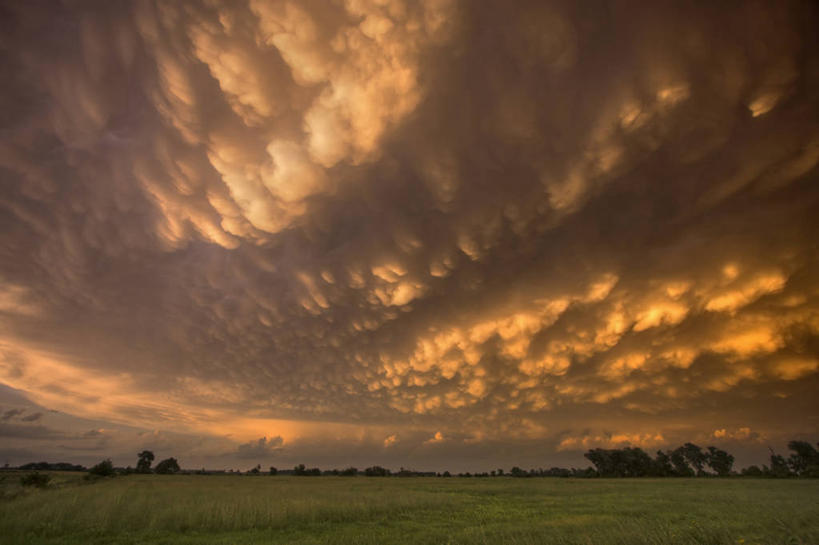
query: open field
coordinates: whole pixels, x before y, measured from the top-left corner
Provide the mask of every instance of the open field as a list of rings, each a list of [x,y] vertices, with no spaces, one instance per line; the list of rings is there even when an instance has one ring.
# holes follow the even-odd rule
[[[162,543],[168,544],[383,543],[471,543],[646,544],[819,544],[819,480],[712,479],[612,480],[599,479],[427,478],[184,476],[131,475],[85,484],[81,474],[55,474],[55,485],[47,490],[20,489],[18,473],[0,472],[0,544],[111,544]]]

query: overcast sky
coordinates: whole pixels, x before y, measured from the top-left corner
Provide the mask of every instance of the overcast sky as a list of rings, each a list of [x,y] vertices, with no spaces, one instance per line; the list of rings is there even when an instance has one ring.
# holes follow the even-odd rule
[[[812,2],[461,2],[446,0],[63,2],[29,0],[0,7],[0,462],[65,461],[135,463],[139,449],[179,458],[183,467],[399,465],[419,469],[488,470],[496,467],[586,465],[581,454],[590,447],[640,446],[651,452],[688,442],[725,447],[743,463],[760,463],[792,438],[819,439],[819,14]]]

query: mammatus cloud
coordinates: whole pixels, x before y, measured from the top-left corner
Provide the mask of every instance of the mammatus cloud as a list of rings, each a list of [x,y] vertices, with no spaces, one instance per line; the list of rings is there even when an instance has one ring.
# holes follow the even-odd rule
[[[0,70],[7,84],[0,101],[0,381],[45,407],[108,423],[92,429],[135,428],[107,444],[185,445],[198,461],[229,452],[238,458],[323,455],[331,444],[340,458],[376,453],[380,461],[503,457],[512,443],[521,451],[559,456],[597,445],[659,446],[695,438],[753,446],[817,432],[815,391],[819,377],[819,265],[816,258],[819,70],[812,5],[786,2],[737,6],[615,4],[593,7],[567,2],[496,3],[369,1],[223,3],[190,1],[172,3],[118,2],[87,8],[29,2],[4,9]],[[1,416],[10,426],[47,427],[48,418],[10,408]]]
[[[0,415],[0,419],[4,422],[8,421],[26,412],[22,409],[18,409],[14,408],[15,409],[9,409],[3,412],[1,417]]]

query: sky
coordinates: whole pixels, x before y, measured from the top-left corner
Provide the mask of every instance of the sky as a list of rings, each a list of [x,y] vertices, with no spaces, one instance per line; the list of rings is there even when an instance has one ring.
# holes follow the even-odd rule
[[[726,448],[743,465],[766,462],[770,447],[783,452],[788,439],[819,440],[819,10],[812,2],[475,2],[444,0],[30,1],[0,6],[0,465],[42,460],[133,465],[142,448],[191,468],[385,466],[439,471],[589,465],[582,455],[588,448],[638,446],[652,452],[689,442]]]

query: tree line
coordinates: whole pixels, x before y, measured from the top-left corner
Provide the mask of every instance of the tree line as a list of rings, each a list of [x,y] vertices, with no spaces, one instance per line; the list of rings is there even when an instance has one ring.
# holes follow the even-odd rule
[[[137,463],[135,468],[128,467],[123,469],[119,469],[114,467],[111,459],[106,459],[88,470],[90,476],[107,477],[119,474],[129,474],[133,473],[146,474],[154,473],[159,474],[175,474],[182,471],[176,458],[171,457],[158,462],[155,467],[151,467],[155,457],[154,452],[147,450],[142,450],[138,455]]]
[[[586,478],[607,477],[719,477],[736,476],[781,478],[796,477],[819,478],[819,450],[807,441],[792,440],[787,444],[790,454],[786,457],[771,450],[769,463],[761,466],[751,465],[738,472],[733,469],[734,456],[722,449],[712,446],[703,448],[690,442],[671,450],[658,450],[653,457],[637,446],[612,449],[595,448],[587,451],[583,456],[593,465],[585,468],[567,468],[557,467],[526,470],[516,466],[507,472],[501,469],[484,472],[451,474],[450,472],[418,471],[402,468],[396,472],[378,465],[361,470],[354,467],[325,470],[300,464],[289,470],[282,470],[272,467],[265,473],[259,465],[243,474],[250,475],[337,476],[398,477],[494,477],[498,476],[525,477],[565,477]],[[88,469],[77,464],[40,462],[25,464],[13,469],[33,471],[87,471],[91,478],[112,476],[120,474],[165,474],[188,473],[206,474],[227,473],[223,471],[182,471],[176,457],[165,458],[152,467],[155,456],[152,451],[144,450],[137,455],[136,467],[115,468],[109,458]],[[27,483],[36,484],[38,479],[29,479]]]
[[[616,477],[725,477],[733,475],[752,477],[768,477],[777,478],[798,477],[819,478],[819,451],[809,442],[794,440],[787,443],[791,454],[786,458],[771,450],[770,465],[745,467],[738,474],[733,468],[735,457],[725,450],[712,446],[702,447],[689,442],[672,450],[658,450],[653,458],[640,447],[626,447],[614,449],[593,448],[583,455],[594,466],[585,468],[566,468],[558,467],[525,470],[515,466],[508,473],[501,469],[480,473],[457,473],[457,477],[490,477],[501,476],[524,477],[573,477],[577,478]],[[409,470],[402,467],[397,473],[380,466],[369,467],[361,471],[354,467],[343,469],[321,470],[300,464],[292,470],[280,470],[271,466],[268,475],[287,474],[298,476],[350,476],[361,475],[373,477],[397,476],[402,477],[424,476],[451,477],[450,472],[424,472]],[[248,473],[262,475],[261,470],[258,466]]]

